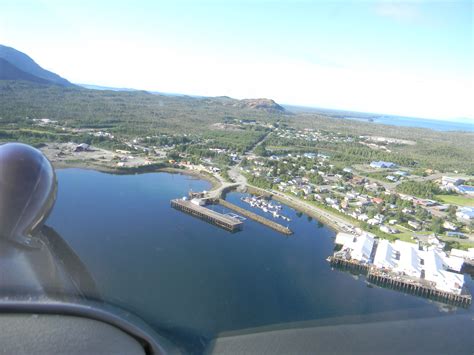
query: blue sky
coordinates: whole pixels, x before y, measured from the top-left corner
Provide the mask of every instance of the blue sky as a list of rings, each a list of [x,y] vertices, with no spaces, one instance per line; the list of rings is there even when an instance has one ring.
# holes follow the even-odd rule
[[[117,1],[0,0],[0,42],[26,52],[44,67],[60,74],[73,82],[210,96],[226,95],[238,98],[268,97],[282,103],[434,118],[474,117],[474,85],[473,1],[268,1],[179,1]]]

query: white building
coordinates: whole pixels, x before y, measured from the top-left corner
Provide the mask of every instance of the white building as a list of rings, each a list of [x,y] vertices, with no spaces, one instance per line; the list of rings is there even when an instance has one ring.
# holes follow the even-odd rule
[[[456,257],[468,260],[473,260],[474,262],[474,248],[469,248],[467,251],[453,248],[450,252],[450,257]]]
[[[198,206],[203,206],[205,205],[205,201],[202,199],[197,198],[193,198],[190,202]]]
[[[397,251],[394,249],[392,244],[387,240],[383,239],[379,241],[373,263],[377,268],[394,269],[397,265]]]
[[[462,184],[464,181],[464,179],[459,178],[455,177],[443,176],[441,181],[442,185],[449,185],[451,184],[456,186]]]
[[[444,221],[443,226],[443,228],[448,229],[454,231],[456,231],[458,229],[456,225],[453,223],[449,221]]]
[[[345,251],[349,253],[351,258],[359,261],[367,264],[370,260],[370,258],[374,244],[374,235],[370,233],[364,233],[359,236],[352,235],[347,233],[338,233],[336,237],[335,243],[343,246],[342,247],[341,251]]]
[[[462,207],[461,209],[460,207],[456,213],[456,216],[461,219],[468,220],[474,219],[474,207]]]
[[[460,294],[464,281],[464,275],[446,270],[449,269],[459,271],[463,265],[457,257],[449,257],[442,251],[430,249],[426,250],[419,250],[418,245],[398,240],[392,243],[386,240],[379,240],[373,263],[377,268],[388,269],[402,274],[432,282],[435,287],[440,290]]]

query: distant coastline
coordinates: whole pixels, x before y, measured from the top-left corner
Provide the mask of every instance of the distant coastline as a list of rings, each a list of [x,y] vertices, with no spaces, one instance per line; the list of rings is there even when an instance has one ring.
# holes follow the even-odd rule
[[[474,132],[474,122],[470,124],[467,120],[459,121],[451,121],[430,119],[398,116],[392,116],[387,115],[383,116],[373,116],[369,117],[345,116],[344,119],[387,125],[405,127],[422,128],[426,128],[438,131],[457,131]]]

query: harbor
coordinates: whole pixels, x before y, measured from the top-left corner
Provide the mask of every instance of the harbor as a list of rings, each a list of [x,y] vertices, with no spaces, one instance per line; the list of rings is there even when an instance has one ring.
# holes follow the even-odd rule
[[[251,219],[268,227],[278,232],[288,236],[293,234],[293,232],[290,228],[277,223],[257,214],[240,207],[227,201],[223,199],[220,199],[216,202],[229,209],[234,211],[239,214]]]
[[[206,191],[200,192],[194,192],[190,191],[187,197],[171,200],[172,207],[202,219],[208,222],[232,232],[242,229],[243,221],[248,218],[287,236],[292,235],[293,231],[288,227],[236,205],[222,198],[222,191],[218,194]],[[281,205],[273,204],[264,200],[260,197],[245,197],[240,200],[256,207],[258,206],[263,212],[270,212],[276,218],[280,217],[284,220],[289,222],[291,218],[281,215],[279,211],[282,209]],[[205,205],[214,205],[218,204],[236,213],[222,214],[205,207]],[[234,224],[238,221],[238,225]]]
[[[282,207],[281,205],[273,203],[273,202],[268,200],[262,195],[260,196],[249,196],[240,198],[242,201],[248,204],[252,207],[257,208],[261,210],[265,213],[267,213],[273,216],[273,218],[280,218],[290,223],[291,219],[281,213]]]

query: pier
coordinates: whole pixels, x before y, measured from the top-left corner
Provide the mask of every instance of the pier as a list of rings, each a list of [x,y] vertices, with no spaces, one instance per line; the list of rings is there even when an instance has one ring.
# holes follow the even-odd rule
[[[358,271],[359,272],[366,275],[368,274],[370,269],[370,265],[368,264],[363,264],[356,260],[350,260],[338,257],[330,256],[326,260],[329,261],[330,265],[341,269]]]
[[[362,263],[357,260],[347,259],[330,255],[327,260],[331,265],[339,269],[353,271],[366,275],[368,282],[381,287],[393,289],[402,292],[418,296],[453,305],[468,308],[472,302],[472,297],[464,287],[462,294],[458,294],[437,289],[427,281],[422,279],[415,279],[385,270],[379,269],[372,265],[366,263]]]
[[[223,199],[216,199],[215,202],[239,214],[271,228],[278,232],[279,232],[285,235],[292,235],[293,233],[291,229],[252,212],[240,207],[233,204]]]
[[[422,280],[415,280],[395,274],[381,270],[372,267],[367,274],[367,280],[371,283],[382,287],[394,289],[403,292],[415,295],[458,306],[469,307],[472,302],[472,297],[463,287],[463,292],[460,294],[439,290],[434,287],[427,282]]]
[[[178,199],[172,199],[171,202],[171,206],[176,209],[187,213],[191,215],[199,218],[207,222],[215,225],[231,232],[239,231],[242,228],[243,222],[236,218],[219,213],[205,207],[195,204],[188,200]]]

